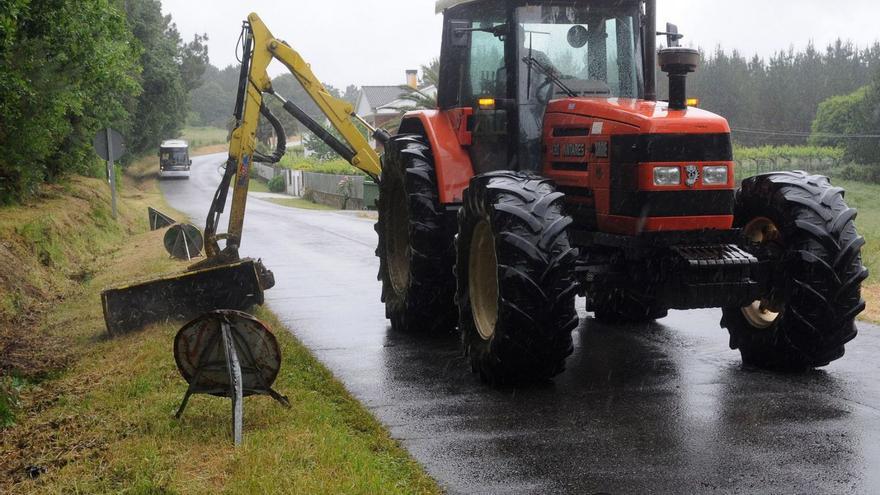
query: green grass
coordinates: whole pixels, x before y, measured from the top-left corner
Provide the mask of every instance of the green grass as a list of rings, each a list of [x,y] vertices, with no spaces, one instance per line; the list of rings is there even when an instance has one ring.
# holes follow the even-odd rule
[[[224,144],[228,142],[228,130],[214,127],[185,127],[180,138],[188,141],[191,149],[220,144]]]
[[[60,267],[61,264],[66,261],[61,242],[53,227],[51,217],[44,216],[23,225],[17,229],[17,233],[25,239],[26,243],[30,245],[42,265],[49,267]]]
[[[266,200],[268,201],[282,206],[289,207],[310,210],[333,211],[338,211],[338,209],[326,205],[314,203],[305,199],[297,198],[282,199],[274,198],[270,198]]]
[[[9,379],[0,379],[0,430],[7,428],[15,424],[15,419],[16,399],[17,393],[13,385],[13,381]]]
[[[880,276],[880,240],[880,185],[837,179],[833,179],[834,186],[846,188],[846,200],[849,206],[858,209],[859,213],[856,224],[860,234],[864,236],[867,242],[862,251],[864,264],[870,269],[872,275],[867,282],[872,285],[875,280],[874,275]]]
[[[248,190],[250,192],[257,192],[266,193],[270,192],[267,182],[259,178],[252,178],[249,183]]]

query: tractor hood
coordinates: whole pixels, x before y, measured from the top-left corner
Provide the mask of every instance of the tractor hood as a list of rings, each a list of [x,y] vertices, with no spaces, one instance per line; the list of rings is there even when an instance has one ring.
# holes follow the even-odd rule
[[[667,103],[642,100],[617,98],[572,98],[552,101],[548,106],[547,113],[569,114],[616,122],[637,128],[641,134],[730,134],[730,128],[726,119],[710,112],[692,107],[685,110],[669,110]]]

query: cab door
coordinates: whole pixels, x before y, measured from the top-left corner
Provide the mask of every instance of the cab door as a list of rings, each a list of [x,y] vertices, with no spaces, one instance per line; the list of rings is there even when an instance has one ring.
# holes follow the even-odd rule
[[[463,5],[449,10],[446,14],[443,51],[441,57],[441,78],[438,99],[439,106],[449,117],[459,136],[467,136],[461,144],[466,146],[476,174],[510,168],[509,126],[510,115],[504,102],[508,101],[507,67],[505,63],[505,36],[490,32],[493,28],[506,26],[508,10],[504,2],[488,2],[475,5]]]

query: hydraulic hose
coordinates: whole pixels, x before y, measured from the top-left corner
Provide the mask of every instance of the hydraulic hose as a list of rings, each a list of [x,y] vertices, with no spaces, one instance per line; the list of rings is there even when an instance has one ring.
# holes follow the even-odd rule
[[[275,117],[264,101],[261,105],[261,114],[268,120],[274,131],[277,139],[277,144],[274,153],[270,155],[266,155],[259,153],[254,153],[254,160],[260,162],[274,164],[280,162],[286,152],[286,134],[282,124],[279,119]]]

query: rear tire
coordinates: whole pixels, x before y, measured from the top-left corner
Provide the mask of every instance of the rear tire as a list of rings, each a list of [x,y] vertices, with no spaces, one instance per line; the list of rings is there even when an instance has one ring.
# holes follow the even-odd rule
[[[433,157],[426,141],[421,136],[405,135],[395,137],[387,144],[383,160],[383,174],[379,185],[380,193],[377,203],[379,219],[376,225],[379,241],[376,253],[380,260],[379,279],[382,283],[382,300],[386,306],[386,315],[395,331],[415,333],[440,333],[455,330],[456,310],[454,302],[455,283],[453,270],[454,260],[454,226],[440,203]]]
[[[664,318],[668,315],[668,310],[659,306],[648,298],[640,296],[630,291],[620,290],[616,290],[608,292],[601,292],[590,298],[590,308],[594,313],[595,319],[602,323],[612,325],[646,323]]]
[[[496,172],[475,177],[464,195],[464,204],[459,213],[456,271],[458,289],[456,298],[459,309],[459,324],[463,347],[474,371],[479,373],[482,379],[494,384],[545,380],[563,372],[566,358],[572,353],[572,333],[579,321],[574,305],[578,286],[573,275],[577,251],[570,246],[567,230],[572,220],[563,214],[563,194],[556,192],[551,182],[539,177],[508,172]]]
[[[731,349],[740,349],[744,363],[761,368],[780,370],[799,370],[824,366],[844,355],[844,346],[857,335],[854,318],[866,308],[860,294],[860,285],[869,275],[862,263],[860,251],[865,242],[858,234],[854,222],[856,211],[846,206],[843,189],[832,187],[828,178],[800,172],[780,172],[746,179],[738,195],[736,207],[736,226],[742,228],[750,243],[776,264],[772,290],[764,299],[744,308],[724,308],[721,325],[729,329]]]

